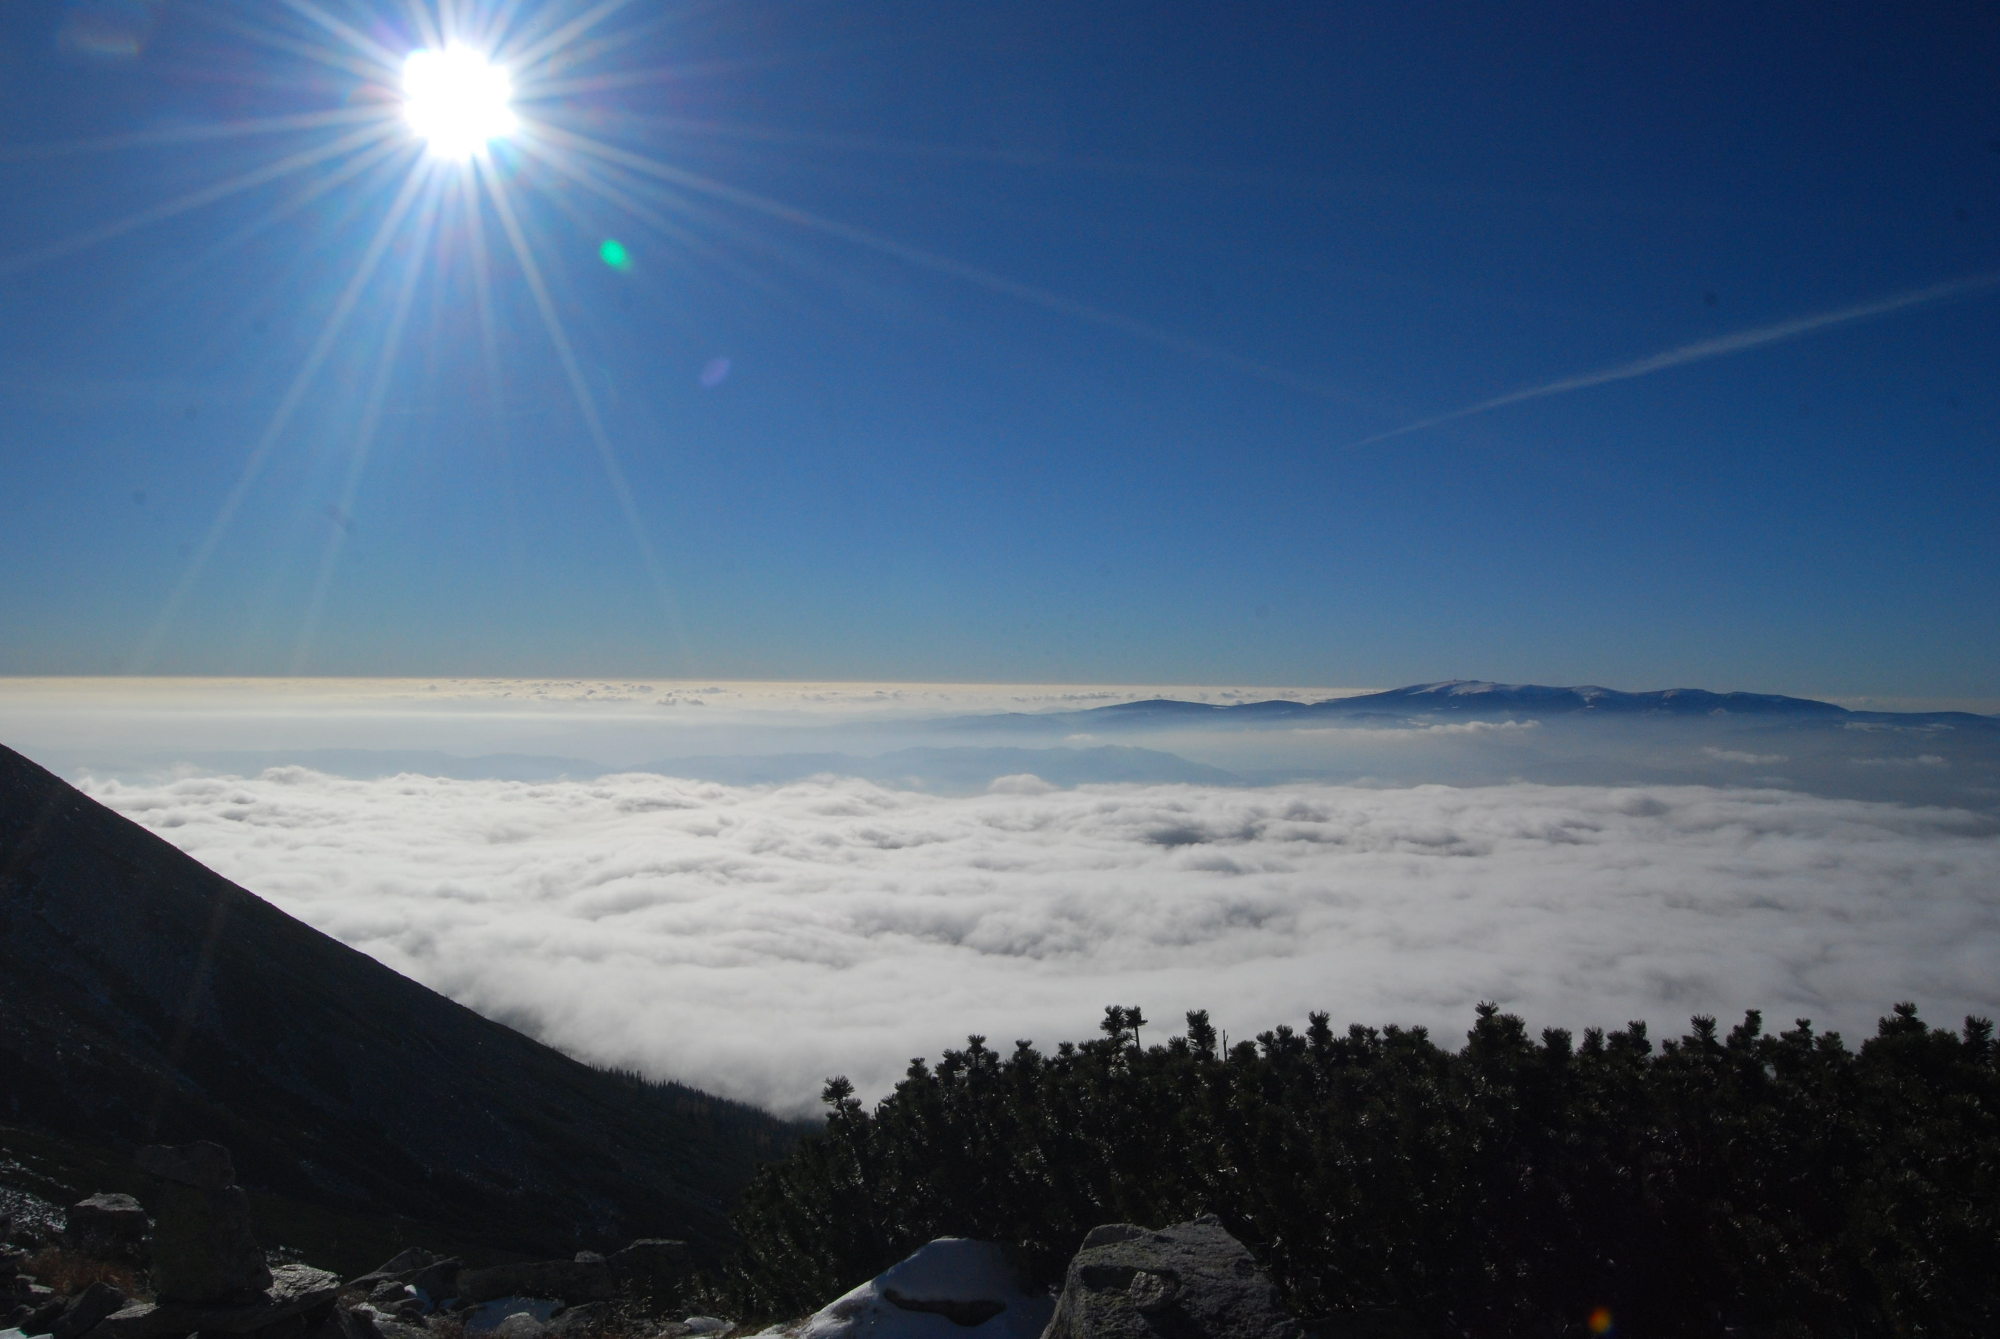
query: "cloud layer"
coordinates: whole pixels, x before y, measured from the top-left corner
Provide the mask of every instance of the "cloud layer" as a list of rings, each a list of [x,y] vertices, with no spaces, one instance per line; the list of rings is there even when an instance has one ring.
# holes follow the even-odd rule
[[[1004,1043],[1086,1036],[1107,1003],[1139,1004],[1162,1026],[1201,1006],[1239,1036],[1325,1008],[1339,1021],[1426,1023],[1455,1036],[1479,999],[1495,999],[1541,1025],[1618,1024],[1631,1017],[1678,1029],[1689,1014],[1757,1008],[1855,1031],[1904,997],[1940,1021],[2000,1008],[1990,957],[2000,938],[2000,846],[1989,820],[1956,811],[1705,787],[1093,787],[1057,791],[1014,777],[984,795],[957,798],[893,791],[849,778],[745,789],[641,774],[541,784],[406,777],[355,782],[287,766],[251,776],[87,785],[97,797],[297,916],[467,1004],[588,1059],[631,1065],[790,1111],[808,1108],[824,1075],[845,1072],[867,1091],[882,1091],[908,1061],[979,1032]]]

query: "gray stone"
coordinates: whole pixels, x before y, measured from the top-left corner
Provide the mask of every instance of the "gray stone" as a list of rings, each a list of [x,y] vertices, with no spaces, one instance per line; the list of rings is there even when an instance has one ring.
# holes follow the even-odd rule
[[[402,1251],[375,1269],[348,1282],[348,1287],[370,1287],[387,1279],[405,1283],[416,1273],[437,1263],[441,1258],[424,1249],[412,1247]]]
[[[347,1319],[343,1325],[349,1339],[425,1339],[429,1332],[424,1326],[405,1323],[374,1307],[364,1304],[341,1312]]]
[[[564,1309],[547,1322],[546,1328],[552,1339],[571,1339],[604,1327],[613,1317],[608,1303],[588,1303]]]
[[[247,1199],[239,1186],[203,1190],[171,1182],[163,1185],[152,1242],[151,1280],[160,1302],[204,1304],[252,1300],[271,1286],[273,1278],[251,1229]]]
[[[1212,1216],[1154,1231],[1123,1223],[1094,1228],[1068,1267],[1064,1289],[1043,1339],[1302,1339],[1302,1326],[1283,1309],[1276,1289],[1242,1245]]]
[[[96,1281],[73,1299],[62,1314],[50,1325],[49,1332],[53,1339],[79,1339],[124,1305],[126,1298],[120,1290],[106,1283]]]
[[[460,1279],[462,1264],[457,1258],[446,1258],[432,1263],[405,1276],[407,1282],[423,1305],[426,1312],[437,1309],[461,1296]]]
[[[152,1224],[139,1200],[126,1194],[101,1193],[90,1196],[69,1208],[64,1236],[65,1243],[80,1252],[100,1258],[136,1260],[143,1255],[145,1236]]]
[[[151,1243],[153,1288],[160,1302],[202,1305],[252,1301],[272,1286],[272,1277],[251,1230],[247,1200],[241,1188],[233,1184],[233,1165],[227,1149],[208,1141],[176,1146],[151,1145],[140,1148],[135,1158],[139,1166],[159,1179],[160,1190],[156,1200],[157,1217]]]
[[[30,1335],[43,1335],[48,1333],[54,1324],[68,1308],[68,1299],[55,1297],[52,1289],[37,1289],[38,1295],[32,1294],[28,1300],[29,1312],[19,1325]]]
[[[365,1305],[356,1307],[336,1306],[333,1318],[342,1339],[384,1339],[375,1317],[380,1314],[373,1308]]]
[[[338,1275],[294,1263],[273,1271],[270,1286],[254,1298],[232,1304],[198,1304],[182,1302],[132,1303],[111,1314],[88,1333],[87,1339],[168,1339],[200,1332],[242,1335],[270,1328],[279,1323],[333,1303],[341,1287]]]
[[[213,1142],[200,1141],[180,1146],[150,1145],[139,1148],[135,1160],[140,1168],[164,1180],[193,1189],[219,1190],[235,1183],[232,1158],[227,1149]]]
[[[564,1308],[558,1299],[511,1296],[484,1302],[462,1313],[460,1318],[466,1335],[488,1335],[503,1322],[513,1315],[526,1315],[545,1326],[553,1316]]]
[[[459,1276],[457,1297],[464,1303],[478,1303],[501,1297],[516,1296],[558,1299],[571,1304],[611,1299],[614,1292],[614,1277],[609,1263],[601,1259],[593,1262],[562,1260],[505,1265],[466,1271]]]
[[[547,1332],[546,1326],[532,1315],[524,1312],[508,1315],[490,1333],[497,1339],[543,1339]]]

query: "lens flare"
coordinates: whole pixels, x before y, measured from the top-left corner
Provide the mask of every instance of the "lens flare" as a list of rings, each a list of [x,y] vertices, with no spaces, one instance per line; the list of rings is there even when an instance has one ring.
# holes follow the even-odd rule
[[[413,52],[404,63],[405,119],[436,157],[464,161],[483,151],[490,142],[515,130],[519,121],[512,107],[513,85],[508,72],[470,48],[456,46]]]

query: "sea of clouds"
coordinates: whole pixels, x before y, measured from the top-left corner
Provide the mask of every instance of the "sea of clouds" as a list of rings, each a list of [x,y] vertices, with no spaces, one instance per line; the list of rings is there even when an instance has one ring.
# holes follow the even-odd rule
[[[982,1033],[998,1044],[1086,1037],[1108,1003],[1141,1005],[1160,1036],[1189,1008],[1206,1008],[1237,1038],[1324,1008],[1339,1022],[1424,1024],[1456,1036],[1479,1000],[1495,1000],[1539,1026],[1617,1025],[1636,1017],[1678,1032],[1690,1014],[1761,1008],[1780,1026],[1799,1016],[1861,1034],[1896,1000],[1916,999],[1935,1022],[2000,1010],[1992,953],[2000,938],[2000,848],[1992,818],[1961,809],[1707,785],[1102,786],[1056,789],[1028,774],[997,779],[985,793],[950,796],[894,790],[843,776],[744,788],[642,773],[537,782],[408,775],[359,780],[283,765],[252,774],[82,778],[95,797],[307,922],[464,1003],[585,1058],[669,1076],[789,1112],[810,1109],[824,1075],[846,1073],[868,1093],[886,1090],[909,1060]]]

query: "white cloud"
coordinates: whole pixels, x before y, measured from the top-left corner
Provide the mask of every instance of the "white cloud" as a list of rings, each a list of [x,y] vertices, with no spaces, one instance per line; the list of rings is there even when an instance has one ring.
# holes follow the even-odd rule
[[[1952,810],[1702,787],[1103,787],[1044,792],[1023,777],[965,798],[894,792],[848,778],[748,789],[636,774],[544,784],[406,777],[357,782],[284,767],[254,776],[89,785],[97,797],[294,914],[459,1000],[591,1059],[632,1065],[780,1107],[809,1106],[823,1076],[844,1071],[867,1091],[883,1091],[908,1060],[983,1032],[1002,1045],[1088,1036],[1106,1003],[1141,1004],[1163,1034],[1186,1008],[1207,1007],[1238,1036],[1328,1008],[1339,1021],[1424,1023],[1456,1036],[1479,998],[1496,999],[1539,1025],[1617,1024],[1638,1016],[1677,1029],[1692,1011],[1732,1014],[1748,1006],[1854,1031],[1901,998],[1917,999],[1939,1021],[2000,1008],[1990,957],[2000,929],[2000,847],[1991,820]]]
[[[1788,756],[1783,754],[1763,754],[1739,750],[1708,746],[1704,746],[1701,751],[1705,756],[1719,761],[1755,765],[1779,764],[1789,761]]]

